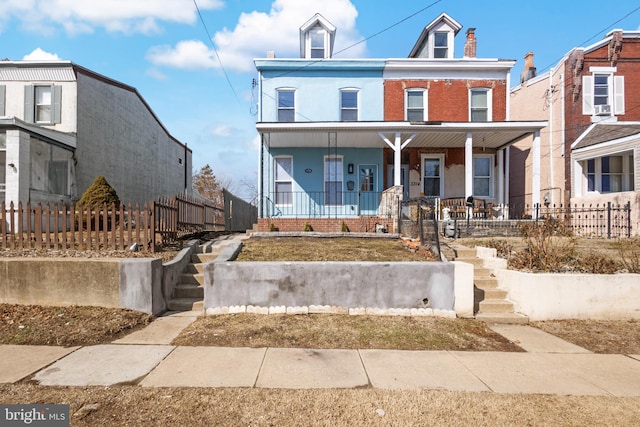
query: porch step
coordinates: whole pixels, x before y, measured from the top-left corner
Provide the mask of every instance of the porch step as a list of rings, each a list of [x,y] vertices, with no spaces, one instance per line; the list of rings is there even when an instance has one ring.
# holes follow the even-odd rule
[[[218,256],[219,255],[219,251],[215,251],[217,252],[207,253],[197,253],[193,254],[191,260],[193,264],[198,264],[211,262],[215,260]]]
[[[497,280],[490,269],[484,267],[484,262],[481,258],[477,257],[475,248],[467,248],[460,246],[451,247],[456,255],[455,260],[468,263],[474,266],[474,303],[475,319],[490,323],[528,323],[528,317],[514,312],[514,306],[513,302],[508,300],[508,291],[500,288]]]
[[[174,299],[187,298],[191,298],[204,299],[204,288],[201,286],[197,286],[185,284],[180,284],[175,287],[173,295],[174,295]]]
[[[204,286],[204,284],[205,278],[204,273],[183,273],[181,276],[181,284],[189,285]]]
[[[169,301],[168,306],[168,310],[173,311],[204,311],[204,302],[202,298],[177,298]]]
[[[476,317],[475,315],[476,320],[482,321],[486,323],[514,324],[528,324],[530,319],[526,316],[518,313],[477,313]]]

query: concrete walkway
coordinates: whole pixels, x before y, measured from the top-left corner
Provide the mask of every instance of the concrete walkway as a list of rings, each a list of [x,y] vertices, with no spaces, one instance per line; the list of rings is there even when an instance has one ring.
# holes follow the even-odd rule
[[[156,320],[148,327],[111,344],[71,348],[4,345],[0,347],[0,382],[11,383],[29,378],[43,385],[81,386],[126,384],[147,387],[243,387],[303,389],[371,387],[381,389],[435,389],[508,393],[532,393],[573,395],[640,396],[640,355],[610,355],[594,354],[529,326],[511,325],[495,325],[494,329],[525,349],[526,353],[444,351],[342,350],[264,348],[180,347],[169,345],[173,338],[197,317],[197,312],[170,315]]]

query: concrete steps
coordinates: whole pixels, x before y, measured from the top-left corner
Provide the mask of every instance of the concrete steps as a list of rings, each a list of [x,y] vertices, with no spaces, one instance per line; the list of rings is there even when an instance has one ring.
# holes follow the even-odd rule
[[[476,256],[476,250],[471,248],[459,247],[452,247],[455,256],[455,260],[468,263],[474,265],[474,311],[476,319],[490,323],[510,323],[521,324],[528,323],[528,317],[514,312],[514,303],[508,300],[508,291],[498,287],[498,283],[491,270],[484,267],[482,259]]]
[[[180,282],[174,289],[172,297],[168,303],[168,310],[181,312],[184,311],[204,311],[204,267],[205,263],[215,260],[223,248],[219,246],[202,246],[197,249],[198,252],[192,255],[191,262],[186,267],[180,278]],[[208,250],[210,252],[203,253],[199,251]]]

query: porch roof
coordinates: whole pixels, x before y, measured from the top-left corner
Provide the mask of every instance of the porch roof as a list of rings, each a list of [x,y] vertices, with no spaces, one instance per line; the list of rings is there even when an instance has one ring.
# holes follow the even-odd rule
[[[640,134],[640,122],[620,122],[616,123],[603,124],[599,123],[594,123],[573,143],[571,148],[575,150],[592,146],[607,142],[620,140]]]
[[[54,130],[43,127],[42,126],[28,123],[14,117],[7,117],[5,118],[0,118],[0,129],[20,129],[32,135],[35,135],[49,142],[60,144],[73,148],[77,148],[77,139],[75,135]]]
[[[472,134],[473,145],[491,149],[504,148],[525,136],[533,133],[547,126],[548,122],[544,121],[472,122],[385,122],[333,122],[257,123],[256,128],[260,134],[269,134],[268,143],[271,148],[304,147],[327,147],[329,143],[329,134],[335,133],[337,147],[364,148],[381,148],[387,146],[380,134],[384,135],[392,141],[400,132],[403,142],[415,134],[415,136],[406,147],[423,148],[464,148],[468,132]]]

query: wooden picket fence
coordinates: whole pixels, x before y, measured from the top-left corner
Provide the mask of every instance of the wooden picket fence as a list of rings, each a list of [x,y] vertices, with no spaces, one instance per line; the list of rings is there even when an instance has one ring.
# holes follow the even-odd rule
[[[213,206],[211,202],[186,196],[182,194],[170,199],[161,199],[142,205],[103,205],[101,209],[82,208],[75,205],[53,204],[18,204],[2,202],[0,210],[0,249],[74,250],[127,250],[135,244],[137,248],[155,252],[164,244],[172,243],[184,235],[201,231],[211,231],[224,230],[224,209]]]

